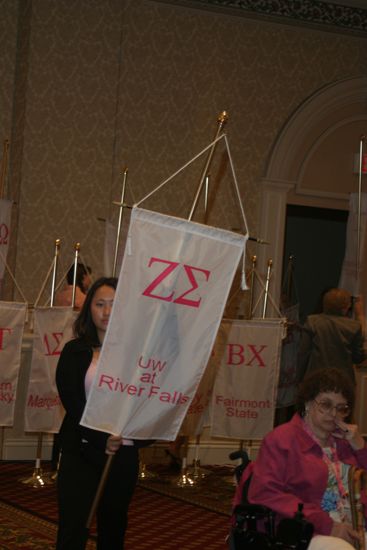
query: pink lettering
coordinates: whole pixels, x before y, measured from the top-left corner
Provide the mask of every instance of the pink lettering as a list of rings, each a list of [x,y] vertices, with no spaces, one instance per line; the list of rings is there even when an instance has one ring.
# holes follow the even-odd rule
[[[0,328],[0,351],[4,350],[4,339],[5,333],[8,333],[9,335],[12,333],[12,329],[10,328]]]

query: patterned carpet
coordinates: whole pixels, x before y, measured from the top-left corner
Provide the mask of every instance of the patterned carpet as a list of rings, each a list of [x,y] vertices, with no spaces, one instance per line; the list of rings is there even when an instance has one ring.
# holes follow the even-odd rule
[[[126,538],[125,550],[226,550],[225,540],[228,530],[230,500],[233,494],[233,486],[226,481],[219,491],[217,478],[221,477],[211,472],[206,480],[202,480],[203,488],[200,496],[199,484],[189,487],[180,488],[176,486],[177,475],[171,476],[156,468],[154,472],[160,474],[155,478],[141,481],[136,491],[130,508],[128,532]],[[54,548],[57,519],[55,485],[46,485],[40,488],[34,488],[18,480],[32,476],[33,464],[21,462],[0,462],[0,550],[50,550]],[[93,535],[88,545],[88,550],[96,549]],[[211,495],[209,477],[216,487]]]

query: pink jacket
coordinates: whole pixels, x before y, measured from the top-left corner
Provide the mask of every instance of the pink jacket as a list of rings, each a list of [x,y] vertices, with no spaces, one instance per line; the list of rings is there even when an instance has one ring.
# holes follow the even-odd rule
[[[264,438],[256,462],[251,464],[244,472],[235,496],[234,505],[241,503],[242,489],[244,483],[251,473],[253,473],[248,494],[249,503],[266,505],[279,514],[278,519],[285,517],[293,517],[301,501],[304,505],[303,512],[307,520],[313,523],[316,534],[330,535],[333,523],[328,513],[321,509],[320,504],[327,485],[328,469],[322,458],[321,448],[308,434],[303,428],[303,421],[299,415],[295,414],[290,422],[277,427]],[[367,469],[367,446],[355,452],[345,440],[335,439],[339,459],[344,463],[358,466]]]

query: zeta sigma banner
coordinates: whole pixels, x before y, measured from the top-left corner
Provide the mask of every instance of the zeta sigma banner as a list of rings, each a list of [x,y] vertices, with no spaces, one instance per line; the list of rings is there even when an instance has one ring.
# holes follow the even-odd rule
[[[4,302],[0,302],[0,426],[12,426],[14,421],[14,409],[21,358],[21,354],[22,342],[25,318],[27,307],[26,303]]]
[[[72,338],[72,327],[76,314],[71,307],[43,307],[34,309],[34,338],[32,354],[30,377],[25,408],[25,431],[47,432],[52,433],[58,432],[64,413],[56,387],[55,374],[57,363],[62,349],[65,343]]]
[[[211,413],[211,435],[217,437],[247,439],[260,439],[273,428],[279,370],[281,344],[284,333],[284,319],[261,319],[257,320],[224,320],[219,330],[225,332],[221,340],[227,342],[220,351],[222,359],[216,379],[213,393]]]
[[[202,377],[198,388],[191,403],[181,427],[180,434],[190,437],[195,437],[201,434],[205,426],[210,426],[210,407],[214,385],[218,370],[222,357],[220,353],[224,346],[225,342],[220,340],[225,336],[224,332],[219,330],[217,334],[216,341],[212,350],[208,364]]]
[[[12,201],[3,199],[0,199],[0,249],[1,253],[0,258],[0,281],[4,276],[5,265],[4,261],[6,261],[9,246],[10,234],[11,211],[12,205]]]
[[[226,231],[140,209],[133,208],[127,243],[116,294],[93,385],[89,395],[81,423],[85,426],[131,438],[173,440],[176,436],[199,383],[210,354],[238,262],[245,249],[246,237]]]

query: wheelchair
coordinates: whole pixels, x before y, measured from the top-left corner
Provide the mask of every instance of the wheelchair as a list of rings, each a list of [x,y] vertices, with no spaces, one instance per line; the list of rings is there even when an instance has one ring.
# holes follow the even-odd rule
[[[249,476],[244,485],[242,492],[242,502],[233,509],[233,525],[228,540],[229,550],[306,550],[313,535],[313,525],[305,519],[302,512],[303,504],[300,503],[294,517],[282,519],[277,525],[275,512],[265,506],[249,503],[247,497],[251,476]],[[235,477],[238,484],[240,482],[243,472],[250,465],[250,460],[246,451],[235,451],[228,456],[232,460],[241,459],[241,464],[235,468]]]

